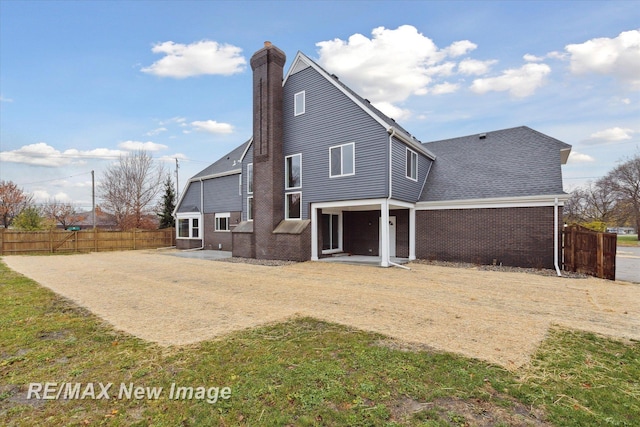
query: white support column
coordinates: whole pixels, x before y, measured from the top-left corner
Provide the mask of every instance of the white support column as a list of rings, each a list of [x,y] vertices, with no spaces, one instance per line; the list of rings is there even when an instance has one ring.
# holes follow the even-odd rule
[[[380,228],[381,234],[380,238],[381,242],[381,254],[380,252],[381,260],[381,267],[389,267],[389,232],[389,207],[388,202],[386,199],[381,205],[381,226]]]
[[[317,210],[312,203],[311,208],[311,225],[310,223],[311,229],[311,261],[318,261],[318,217]]]
[[[410,208],[409,211],[409,260],[412,261],[416,259],[416,208]]]

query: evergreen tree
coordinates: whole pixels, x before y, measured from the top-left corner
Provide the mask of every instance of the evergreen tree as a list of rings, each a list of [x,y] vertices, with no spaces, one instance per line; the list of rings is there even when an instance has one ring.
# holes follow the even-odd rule
[[[158,212],[159,220],[159,229],[174,227],[175,225],[175,219],[173,216],[173,212],[175,208],[176,199],[176,195],[172,179],[170,175],[168,175],[165,181],[163,198]]]
[[[46,228],[46,224],[43,217],[41,216],[39,210],[35,207],[31,206],[22,210],[14,219],[12,225],[16,228],[21,230],[30,231],[42,230]]]

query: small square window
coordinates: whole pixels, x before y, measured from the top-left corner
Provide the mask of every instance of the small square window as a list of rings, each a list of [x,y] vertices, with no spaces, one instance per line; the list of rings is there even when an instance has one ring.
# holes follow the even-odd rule
[[[294,115],[296,116],[301,115],[305,113],[305,91],[297,92],[294,96]]]
[[[230,213],[224,213],[220,214],[215,214],[215,231],[229,231],[230,229]]]
[[[355,174],[355,143],[350,143],[333,147],[330,148],[330,177],[335,177],[353,175]]]

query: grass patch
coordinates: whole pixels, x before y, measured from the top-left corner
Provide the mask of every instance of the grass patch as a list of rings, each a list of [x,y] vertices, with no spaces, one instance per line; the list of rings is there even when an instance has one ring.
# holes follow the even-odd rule
[[[617,245],[622,247],[626,246],[627,247],[631,247],[640,246],[640,241],[638,241],[638,236],[636,235],[618,235],[617,238]]]
[[[276,426],[351,425],[427,426],[518,425],[632,425],[640,414],[640,345],[609,340],[596,335],[553,329],[528,368],[513,373],[484,362],[396,342],[384,336],[306,318],[240,332],[196,345],[164,348],[111,329],[97,317],[0,264],[0,425],[93,425],[136,426],[263,425]],[[27,399],[30,383],[80,383],[84,393],[89,383],[95,385],[95,397],[101,391],[99,384],[113,383],[109,390],[110,399],[73,399],[61,400]],[[161,391],[158,398],[149,398],[142,389],[141,398],[117,398],[121,384]],[[231,398],[208,403],[205,389],[231,387]],[[194,388],[192,399],[169,399],[171,386]],[[198,398],[198,387],[203,387],[202,398]]]

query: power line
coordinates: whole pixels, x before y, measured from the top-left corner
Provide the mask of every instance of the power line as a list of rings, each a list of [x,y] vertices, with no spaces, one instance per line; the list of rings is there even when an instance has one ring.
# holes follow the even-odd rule
[[[88,172],[84,172],[79,174],[68,176],[58,178],[54,178],[46,180],[32,182],[17,184],[15,185],[20,185],[22,186],[27,185],[31,185],[50,182],[57,181],[61,180],[75,177],[89,174],[92,172],[90,171]]]

